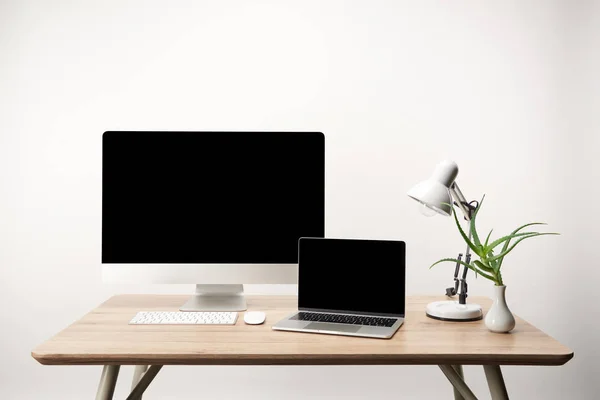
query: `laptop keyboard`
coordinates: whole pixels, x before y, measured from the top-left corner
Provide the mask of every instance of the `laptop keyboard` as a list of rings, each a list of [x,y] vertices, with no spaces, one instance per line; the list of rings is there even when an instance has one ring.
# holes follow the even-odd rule
[[[374,317],[354,315],[328,314],[324,313],[303,312],[299,312],[290,319],[294,320],[336,323],[344,324],[361,325],[371,326],[392,327],[397,320],[396,318]]]

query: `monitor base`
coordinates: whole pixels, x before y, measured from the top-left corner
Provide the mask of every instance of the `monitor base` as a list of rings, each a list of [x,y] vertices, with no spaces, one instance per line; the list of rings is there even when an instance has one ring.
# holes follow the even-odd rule
[[[243,284],[197,284],[195,293],[185,304],[180,307],[180,311],[245,311],[247,308],[246,301],[243,292]]]

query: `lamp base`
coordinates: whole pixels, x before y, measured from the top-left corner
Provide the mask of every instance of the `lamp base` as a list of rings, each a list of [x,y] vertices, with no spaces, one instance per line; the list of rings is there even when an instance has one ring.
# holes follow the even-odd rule
[[[476,304],[466,304],[462,305],[457,301],[438,301],[427,304],[426,315],[431,318],[444,321],[467,322],[481,320],[483,317],[482,309],[480,305]]]

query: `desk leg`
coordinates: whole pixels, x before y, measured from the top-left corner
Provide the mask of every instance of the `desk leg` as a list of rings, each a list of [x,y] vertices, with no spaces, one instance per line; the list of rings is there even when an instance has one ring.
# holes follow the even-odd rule
[[[501,370],[499,365],[484,365],[483,367],[485,373],[492,399],[493,400],[508,400],[509,398]]]
[[[144,365],[136,365],[135,368],[133,377],[132,381],[131,390],[133,391],[139,382],[146,371],[148,366]],[[141,400],[141,396],[140,395],[139,400]]]
[[[462,365],[452,365],[452,367],[457,373],[460,377],[460,378],[464,380],[463,368]],[[458,390],[453,386],[454,395],[454,399],[457,400],[464,400],[464,398]]]
[[[126,400],[140,400],[142,395],[156,376],[162,367],[162,365],[152,365],[148,369],[143,375],[139,381],[132,390],[130,394]]]
[[[96,397],[96,400],[112,400],[117,380],[120,367],[119,365],[106,365],[103,369]]]
[[[466,384],[462,378],[457,372],[451,365],[438,365],[442,371],[446,376],[455,389],[460,393],[465,400],[477,400],[476,396],[475,396],[471,390]]]

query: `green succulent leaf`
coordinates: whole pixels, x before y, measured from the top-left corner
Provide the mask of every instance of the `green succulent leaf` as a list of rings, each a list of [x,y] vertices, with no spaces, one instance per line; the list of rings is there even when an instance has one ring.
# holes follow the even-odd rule
[[[499,271],[498,262],[497,260],[489,261],[488,259],[488,263],[492,268],[497,275]]]
[[[480,269],[487,272],[493,273],[495,272],[493,268],[490,266],[486,265],[482,262],[478,260],[474,260],[473,263]]]
[[[538,222],[533,222],[521,226],[515,229],[511,234],[515,234],[519,232],[521,230],[527,227],[537,225],[547,225],[546,223]],[[501,252],[502,252],[506,251],[510,243],[510,239],[506,241]],[[499,260],[498,258],[498,266],[497,264],[498,271],[502,265],[503,261],[504,258],[500,258]]]
[[[474,253],[481,257],[485,254],[484,253],[482,248],[477,246],[468,238],[466,234],[462,228],[455,209],[452,206],[452,210],[455,221],[459,231],[464,240],[468,245]]]
[[[470,227],[470,231],[473,237],[473,241],[476,246],[481,248],[482,246],[478,233],[476,229],[476,218],[485,198],[485,194],[482,199],[479,203],[472,216],[469,223]]]
[[[496,240],[488,245],[485,250],[488,253],[501,244],[505,242],[507,242],[513,239],[514,238],[526,236],[539,234],[541,232],[525,232],[521,233],[512,233]],[[504,251],[507,249],[505,248],[502,250]]]
[[[499,268],[497,271],[496,277],[497,277],[496,285],[502,286],[503,284],[502,274],[501,273]]]
[[[493,259],[494,255],[493,251],[489,251],[485,260],[481,259],[490,266],[494,271],[496,273],[498,272],[498,268],[497,265],[498,261]],[[491,261],[489,260],[492,259]]]
[[[497,255],[488,259],[488,261],[501,260],[509,253],[522,241],[529,238],[538,236],[551,235],[560,235],[557,233],[535,233],[527,236],[522,237],[518,240],[510,247],[505,251],[504,251]]]
[[[490,231],[487,236],[484,244],[484,248],[487,248],[488,247],[488,243],[491,235],[493,231],[493,229],[491,230]]]
[[[484,272],[476,267],[472,265],[467,265],[468,268],[475,272],[476,276],[478,274],[489,280],[493,282],[496,282],[496,280],[493,276],[489,274]]]
[[[477,274],[479,274],[488,279],[496,283],[496,279],[492,276],[480,270],[476,267],[466,263],[464,261],[452,258],[445,258],[440,260],[439,260],[433,264],[429,267],[430,269],[434,266],[441,263],[445,262],[449,262],[458,263],[465,266],[470,269],[474,271]]]

